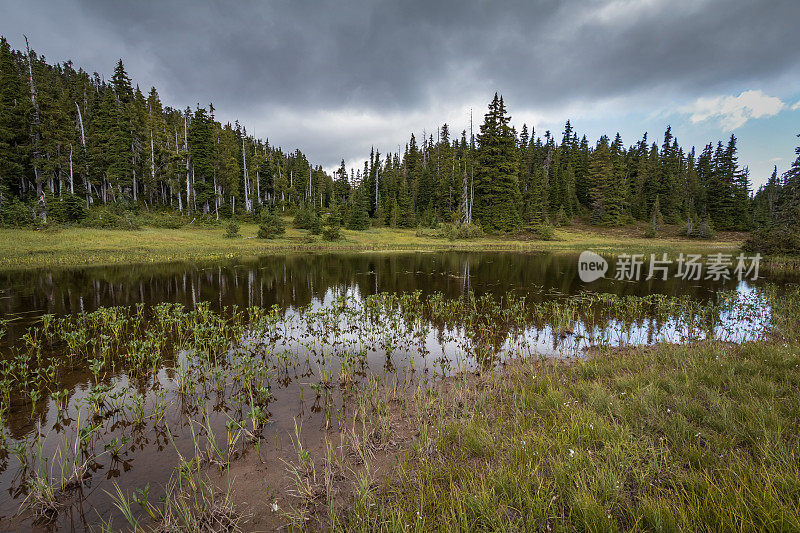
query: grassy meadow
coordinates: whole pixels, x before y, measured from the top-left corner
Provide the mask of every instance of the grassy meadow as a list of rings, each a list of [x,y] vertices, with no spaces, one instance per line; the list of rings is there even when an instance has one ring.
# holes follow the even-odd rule
[[[601,228],[580,224],[556,229],[554,239],[545,241],[526,233],[452,241],[429,232],[410,229],[374,228],[363,231],[343,230],[343,238],[333,242],[324,241],[304,230],[291,227],[291,220],[286,218],[286,232],[282,237],[270,240],[257,239],[257,224],[242,223],[239,237],[226,239],[224,226],[186,226],[176,229],[145,227],[135,230],[102,229],[74,227],[45,229],[0,229],[0,269],[5,269],[118,264],[135,264],[190,260],[208,260],[238,257],[249,257],[281,252],[328,251],[469,250],[526,251],[580,251],[586,249],[609,253],[630,251],[637,253],[698,251],[706,253],[737,250],[745,238],[743,234],[721,233],[711,240],[688,239],[678,236],[678,226],[667,226],[656,240],[644,238],[645,225],[633,225],[621,228]]]

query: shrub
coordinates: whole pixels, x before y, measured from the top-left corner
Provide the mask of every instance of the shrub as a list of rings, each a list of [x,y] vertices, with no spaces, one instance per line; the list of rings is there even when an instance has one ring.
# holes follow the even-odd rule
[[[118,229],[137,230],[141,228],[140,220],[131,212],[126,210],[122,206],[106,205],[92,208],[88,211],[87,216],[80,222],[80,226],[103,229]]]
[[[84,199],[76,195],[67,193],[60,196],[52,196],[48,195],[47,202],[48,220],[59,223],[64,223],[79,222],[86,218],[87,212]]]
[[[11,198],[5,197],[2,206],[0,206],[0,223],[5,226],[14,227],[21,227],[33,225],[35,221],[33,208],[27,204],[17,200],[16,198]]]
[[[568,217],[565,210],[562,204],[556,216],[556,224],[559,226],[568,226],[571,224],[571,220],[569,216]]]
[[[328,241],[335,241],[341,239],[341,230],[339,226],[326,226],[322,232],[322,236],[323,240]]]
[[[319,235],[323,232],[323,227],[322,218],[315,213],[309,224],[309,230],[312,235]]]
[[[484,232],[480,224],[476,223],[472,223],[468,224],[458,224],[456,232],[456,239],[462,239],[479,238],[484,236]]]
[[[368,229],[370,226],[370,221],[366,206],[366,202],[363,193],[357,193],[356,197],[350,212],[347,223],[347,228],[353,230],[362,231]]]
[[[759,228],[751,234],[742,247],[743,250],[750,253],[761,253],[765,255],[800,255],[800,230],[786,226],[776,226]]]
[[[709,239],[713,238],[714,234],[711,224],[707,216],[700,221],[695,215],[690,214],[685,227],[680,233],[681,235],[692,238]]]
[[[341,227],[338,218],[334,216],[329,216],[326,224],[322,232],[322,239],[326,241],[335,241],[341,239]]]
[[[49,224],[42,226],[37,226],[37,230],[41,231],[42,233],[51,234],[59,234],[62,230],[61,226]]]
[[[540,239],[546,241],[550,241],[555,240],[555,230],[553,226],[546,222],[534,228],[534,234]]]
[[[482,237],[484,233],[481,226],[477,224],[446,223],[438,225],[436,229],[421,227],[416,230],[416,236],[423,237],[446,238],[452,241],[460,239],[466,239]]]
[[[711,239],[715,235],[710,222],[707,216],[700,224],[697,229],[692,236],[703,239]]]
[[[285,233],[285,227],[283,221],[280,216],[276,213],[274,209],[270,208],[265,210],[262,216],[257,235],[259,239],[273,239]]]
[[[415,232],[416,237],[423,237],[440,238],[445,236],[444,225],[436,229],[425,228],[423,227],[418,227]]]
[[[190,219],[187,217],[183,217],[182,221],[184,222],[184,225],[194,225],[198,227],[211,228],[216,228],[223,224],[224,220],[215,218],[217,217],[215,216],[208,215]],[[177,223],[177,220],[182,220],[178,218],[175,223]]]
[[[301,207],[296,214],[293,220],[293,226],[299,228],[309,230],[313,236],[321,234],[323,225],[320,215],[312,208]]]
[[[141,224],[150,227],[164,229],[178,229],[190,222],[181,215],[171,214],[168,212],[153,212],[139,217]]]
[[[125,212],[120,216],[118,217],[117,224],[117,229],[136,230],[142,229],[138,219],[134,214],[129,212]]]
[[[298,210],[294,217],[293,222],[293,226],[297,228],[304,229],[309,229],[311,221],[315,214],[312,210],[302,206]]]
[[[225,234],[225,238],[235,238],[239,236],[239,231],[240,227],[239,224],[235,218],[231,218],[228,223]]]

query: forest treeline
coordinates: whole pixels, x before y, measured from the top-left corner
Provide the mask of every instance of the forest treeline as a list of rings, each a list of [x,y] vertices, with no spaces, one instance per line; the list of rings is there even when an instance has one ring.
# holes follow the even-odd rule
[[[495,94],[476,132],[472,125],[455,135],[446,124],[419,139],[412,134],[402,153],[382,154],[373,150],[363,168],[347,170],[344,162],[331,176],[298,150],[287,152],[247,133],[239,123],[223,124],[216,119],[213,106],[179,109],[164,106],[155,87],[144,93],[132,81],[120,59],[109,81],[67,63],[51,64],[31,50],[13,50],[5,38],[0,40],[0,215],[5,225],[78,221],[98,205],[125,210],[172,210],[195,217],[254,216],[266,205],[283,212],[336,210],[337,216],[357,230],[374,224],[396,227],[434,226],[443,222],[501,233],[567,222],[582,215],[595,224],[613,226],[642,220],[686,225],[686,234],[700,236],[714,229],[747,231],[758,227],[790,227],[797,218],[799,158],[784,176],[773,175],[754,195],[750,190],[749,170],[738,163],[736,137],[700,148],[682,148],[668,126],[659,143],[647,136],[627,147],[619,134],[592,142],[576,133],[569,120],[560,134],[513,127],[503,98]]]
[[[113,204],[128,208],[170,208],[189,215],[224,215],[254,212],[263,203],[329,205],[333,182],[320,166],[313,167],[299,149],[289,153],[247,133],[239,123],[223,125],[214,118],[214,106],[180,109],[163,106],[155,86],[145,94],[133,84],[120,59],[109,81],[75,68],[70,62],[52,65],[32,51],[13,51],[3,37],[0,42],[0,209],[20,223],[32,217],[45,222],[48,212],[69,220],[81,217],[91,206]]]

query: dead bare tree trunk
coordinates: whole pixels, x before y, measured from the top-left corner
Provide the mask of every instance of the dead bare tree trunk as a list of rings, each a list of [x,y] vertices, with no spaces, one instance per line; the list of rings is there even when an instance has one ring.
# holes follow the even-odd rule
[[[73,147],[71,143],[70,145],[69,168],[69,176],[70,190],[70,194],[74,194],[73,170]]]
[[[77,102],[75,102],[76,107],[78,114],[79,123],[80,127],[81,135],[82,146],[84,147],[86,146],[85,135],[84,126],[82,118],[82,114]]]
[[[285,197],[283,187],[281,189],[281,208],[282,212],[285,211]],[[281,174],[281,169],[280,162],[278,162],[277,167],[278,169],[279,181],[280,183],[282,179]]]
[[[247,167],[246,162],[246,157],[245,136],[242,137],[243,163],[244,191],[245,201],[245,211],[250,212],[249,188]]]
[[[75,102],[79,123],[81,135],[81,141],[85,158],[86,147],[85,132],[82,116],[82,112],[77,102]],[[86,204],[87,210],[90,205],[91,187],[89,183],[88,170],[88,162],[84,159],[85,166],[84,179],[84,185],[86,189]]]
[[[189,167],[188,133],[187,117],[185,115],[184,120],[184,145],[186,156],[185,160],[186,162],[186,183],[187,189],[186,193],[187,205],[187,213],[191,216],[192,211],[191,204],[191,187]]]
[[[154,150],[154,146],[153,133],[151,128],[150,135],[151,158],[151,179],[153,184],[155,184],[155,169]]]
[[[260,172],[258,167],[256,167],[256,192],[258,204],[261,205],[262,203],[261,199],[260,184]]]
[[[183,215],[183,209],[182,196],[180,192],[180,183],[178,180],[176,183],[179,212]],[[176,158],[179,152],[179,145],[177,127],[175,130],[175,146]]]
[[[36,190],[39,203],[44,207],[41,215],[43,223],[47,223],[47,211],[42,188],[42,183],[39,165],[39,161],[41,157],[40,146],[40,112],[38,104],[36,100],[36,92],[32,68],[32,56],[27,37],[25,35],[26,47],[29,69],[29,74],[30,94],[34,112],[33,122],[31,130],[31,135],[33,142],[33,162]]]

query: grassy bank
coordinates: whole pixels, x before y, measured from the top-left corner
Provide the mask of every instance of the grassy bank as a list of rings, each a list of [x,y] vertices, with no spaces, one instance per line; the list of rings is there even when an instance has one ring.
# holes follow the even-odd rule
[[[360,232],[344,230],[342,240],[334,242],[323,241],[305,231],[289,227],[281,239],[263,240],[256,238],[257,228],[256,224],[242,224],[240,238],[226,239],[224,227],[185,227],[177,229],[146,228],[138,230],[113,230],[86,228],[69,228],[50,230],[0,229],[0,269],[163,262],[183,260],[204,260],[237,257],[250,257],[280,252],[388,250],[527,250],[580,251],[588,248],[596,251],[615,252],[633,251],[637,253],[693,251],[703,252],[732,251],[739,247],[743,239],[742,234],[721,234],[711,241],[700,241],[678,237],[678,227],[667,227],[659,239],[645,239],[643,226],[608,229],[579,225],[556,229],[555,239],[550,241],[537,240],[528,234],[505,236],[489,236],[475,239],[455,241],[419,234],[414,230],[375,228]]]
[[[526,360],[480,376],[463,375],[415,398],[419,408],[413,416],[418,433],[406,446],[408,455],[373,489],[357,491],[351,507],[340,515],[340,525],[352,530],[476,531],[481,530],[601,531],[624,530],[669,531],[784,531],[800,529],[800,405],[797,400],[800,383],[800,348],[788,338],[797,338],[797,327],[783,324],[780,336],[772,341],[734,345],[715,342],[600,351],[583,363],[555,363]],[[798,316],[797,303],[782,310],[786,317]]]

